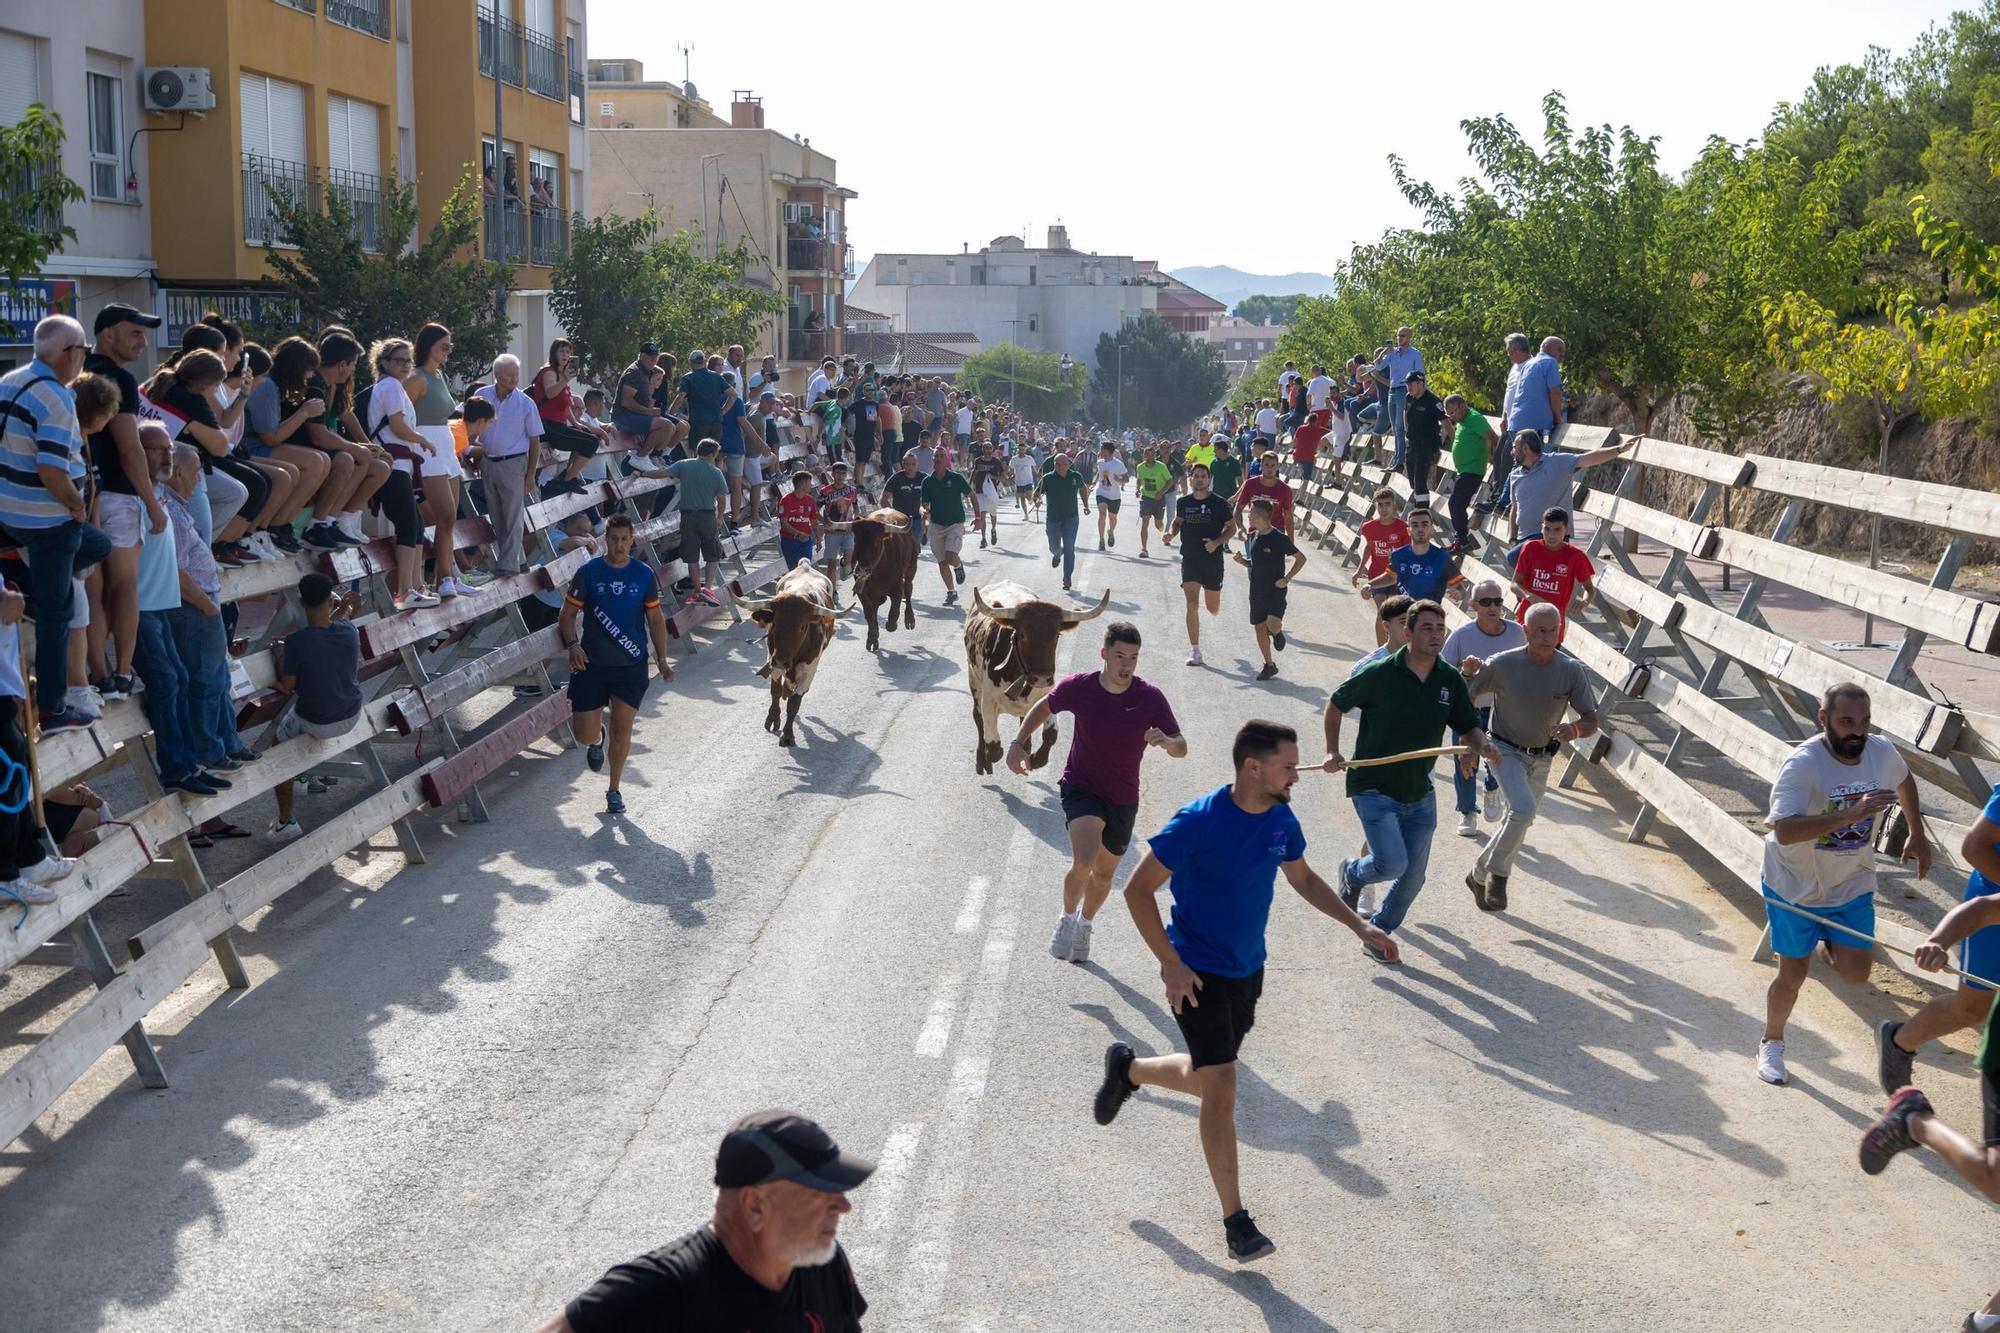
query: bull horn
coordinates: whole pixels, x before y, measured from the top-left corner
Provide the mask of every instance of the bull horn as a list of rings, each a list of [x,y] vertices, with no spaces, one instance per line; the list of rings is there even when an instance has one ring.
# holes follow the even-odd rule
[[[910,524],[908,516],[899,514],[893,518],[883,518],[876,520],[882,523],[884,527],[896,532],[906,532],[910,530]]]
[[[1085,621],[1091,620],[1102,614],[1107,607],[1111,596],[1110,592],[1107,588],[1103,594],[1098,604],[1089,611],[1081,613],[1066,613],[1065,618],[1067,625],[1072,627]]]
[[[752,609],[761,609],[770,605],[776,599],[761,599],[738,595],[735,599],[740,606]]]
[[[972,602],[971,609],[975,612],[985,615],[1004,625],[1012,625],[1014,614],[1013,609],[994,608],[986,603],[979,588],[975,586],[972,590]]]

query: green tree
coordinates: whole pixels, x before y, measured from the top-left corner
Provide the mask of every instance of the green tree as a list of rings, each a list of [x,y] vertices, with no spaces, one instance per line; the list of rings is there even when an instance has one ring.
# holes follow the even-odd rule
[[[48,257],[76,238],[75,230],[63,221],[64,205],[84,199],[84,190],[60,171],[59,162],[64,133],[60,116],[35,102],[17,123],[0,131],[0,220],[0,270],[9,289],[43,270]],[[23,333],[0,319],[0,328],[15,337]]]
[[[1146,314],[1117,333],[1101,334],[1096,351],[1097,364],[1092,383],[1091,416],[1100,423],[1135,425],[1163,434],[1179,431],[1220,402],[1227,384],[1227,374],[1219,348],[1176,331],[1156,315]]]
[[[705,254],[701,228],[692,226],[655,240],[651,252],[660,276],[660,298],[652,310],[648,328],[663,350],[716,349],[733,344],[756,347],[776,316],[788,306],[786,294],[746,281],[744,275],[753,262],[760,262],[745,237],[712,256]]]
[[[438,321],[453,329],[452,371],[461,374],[481,373],[506,347],[512,323],[496,311],[493,296],[497,286],[512,285],[512,268],[479,257],[481,205],[469,174],[452,192],[421,242],[412,243],[421,220],[413,181],[391,180],[378,207],[364,208],[338,186],[295,196],[274,188],[273,200],[285,249],[271,248],[265,260],[277,281],[296,301],[308,329],[335,322],[351,328],[364,343],[388,336],[411,337],[425,321]],[[295,329],[255,330],[260,337],[282,337]],[[364,236],[380,247],[377,253],[364,248]]]
[[[1054,423],[1068,421],[1083,401],[1086,378],[1073,370],[1068,380],[1062,379],[1059,354],[1004,343],[984,348],[965,359],[957,375],[956,384],[975,393],[984,402],[1010,402],[1030,421]]]
[[[551,273],[550,309],[573,343],[584,378],[606,384],[636,358],[640,344],[653,335],[654,316],[664,302],[665,279],[654,249],[662,225],[659,216],[650,208],[638,218],[613,216],[573,221],[570,253]]]
[[[1307,298],[1302,294],[1280,295],[1268,295],[1259,294],[1246,297],[1238,303],[1233,313],[1239,318],[1258,324],[1290,324],[1299,304]]]

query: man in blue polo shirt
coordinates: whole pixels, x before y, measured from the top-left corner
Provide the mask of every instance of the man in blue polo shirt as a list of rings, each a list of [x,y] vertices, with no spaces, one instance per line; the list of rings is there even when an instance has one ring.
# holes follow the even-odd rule
[[[1388,389],[1387,409],[1392,425],[1394,441],[1394,468],[1401,469],[1405,463],[1407,449],[1404,425],[1404,410],[1407,394],[1407,379],[1411,373],[1424,371],[1425,365],[1421,352],[1413,346],[1413,330],[1408,325],[1397,329],[1395,344],[1378,356],[1373,369],[1378,382],[1385,381]]]
[[[1435,529],[1433,516],[1428,508],[1419,506],[1409,510],[1406,518],[1410,534],[1410,543],[1392,551],[1388,558],[1388,568],[1370,582],[1372,586],[1385,590],[1392,589],[1416,601],[1443,601],[1450,585],[1458,573],[1458,566],[1448,549],[1433,542]]]
[[[1228,1253],[1239,1262],[1258,1259],[1276,1249],[1244,1208],[1239,1188],[1234,1112],[1237,1050],[1252,1026],[1263,980],[1266,929],[1278,871],[1305,901],[1354,932],[1378,957],[1398,958],[1395,940],[1358,917],[1304,861],[1305,837],[1288,803],[1298,772],[1297,735],[1290,727],[1255,719],[1241,726],[1233,746],[1234,781],[1183,807],[1154,838],[1123,892],[1141,937],[1159,961],[1168,1004],[1187,1043],[1188,1053],[1140,1058],[1126,1042],[1111,1043],[1093,1110],[1098,1124],[1109,1124],[1137,1087],[1149,1085],[1194,1095],[1200,1099],[1199,1128],[1203,1151],[1222,1207]],[[1163,923],[1155,895],[1165,885],[1173,895],[1172,924]]]

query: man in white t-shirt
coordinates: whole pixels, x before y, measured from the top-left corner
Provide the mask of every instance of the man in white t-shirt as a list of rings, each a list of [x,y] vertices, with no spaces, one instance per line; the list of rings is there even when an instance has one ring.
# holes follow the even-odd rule
[[[1108,438],[1099,445],[1099,455],[1095,462],[1093,498],[1097,504],[1098,550],[1105,550],[1108,540],[1110,546],[1115,547],[1115,533],[1122,489],[1128,473],[1127,467],[1119,457],[1117,445]]]
[[[1909,833],[1901,859],[1914,864],[1920,877],[1928,872],[1932,854],[1915,783],[1905,760],[1887,738],[1870,735],[1870,700],[1864,686],[1847,682],[1828,689],[1818,713],[1822,734],[1797,746],[1784,763],[1772,788],[1762,866],[1762,888],[1778,971],[1767,991],[1767,1024],[1757,1057],[1757,1075],[1769,1084],[1785,1084],[1784,1031],[1817,946],[1842,980],[1859,985],[1869,976],[1875,917],[1873,896],[1877,881],[1873,844],[1876,816],[1899,804]]]
[[[955,438],[957,443],[962,446],[971,442],[975,412],[969,400],[964,400],[958,408],[955,417]]]
[[[1268,399],[1259,402],[1255,415],[1256,444],[1259,449],[1272,445],[1276,442],[1279,427],[1277,412]]]
[[[1306,389],[1309,411],[1316,413],[1327,409],[1335,382],[1327,375],[1326,368],[1322,366],[1315,366],[1315,375],[1308,383]]]
[[[1288,386],[1293,380],[1301,378],[1293,362],[1288,360],[1284,364],[1283,369],[1278,377],[1278,387],[1281,398],[1285,393]]]

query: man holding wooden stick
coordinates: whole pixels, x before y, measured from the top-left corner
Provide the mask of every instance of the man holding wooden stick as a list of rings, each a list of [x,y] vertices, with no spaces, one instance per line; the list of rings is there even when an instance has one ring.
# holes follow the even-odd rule
[[[1497,763],[1499,755],[1482,729],[1463,675],[1439,658],[1446,635],[1445,612],[1436,600],[1414,601],[1404,618],[1409,640],[1401,650],[1349,677],[1331,696],[1325,708],[1326,773],[1350,767],[1340,748],[1344,715],[1358,709],[1362,714],[1353,765],[1345,784],[1366,836],[1367,853],[1339,864],[1338,885],[1343,901],[1354,907],[1366,886],[1387,881],[1392,886],[1371,921],[1386,933],[1396,930],[1423,886],[1436,820],[1436,800],[1431,784],[1437,749],[1447,726],[1462,734],[1467,745],[1456,761],[1469,768],[1480,754]],[[1391,955],[1369,944],[1365,945],[1377,962],[1393,961]]]

